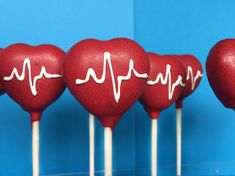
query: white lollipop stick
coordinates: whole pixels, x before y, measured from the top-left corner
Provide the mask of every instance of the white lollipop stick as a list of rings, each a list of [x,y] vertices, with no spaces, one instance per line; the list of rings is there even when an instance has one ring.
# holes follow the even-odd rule
[[[33,176],[39,176],[39,121],[34,121],[32,124],[32,155],[33,171]]]
[[[151,133],[151,175],[153,176],[157,176],[157,128],[158,130],[157,125],[157,119],[152,119],[151,122],[152,122]]]
[[[176,166],[177,164],[176,173],[177,176],[181,176],[181,157],[182,153],[181,149],[182,145],[182,110],[181,108],[177,108],[176,111],[176,133],[177,137],[176,135],[177,141],[176,139],[177,151],[177,155],[176,157],[177,159]]]
[[[105,127],[104,130],[104,176],[112,176],[112,129],[109,127]]]
[[[89,156],[90,160],[89,161],[89,176],[94,176],[95,174],[95,120],[93,115],[91,114],[89,114],[89,154],[90,152]]]

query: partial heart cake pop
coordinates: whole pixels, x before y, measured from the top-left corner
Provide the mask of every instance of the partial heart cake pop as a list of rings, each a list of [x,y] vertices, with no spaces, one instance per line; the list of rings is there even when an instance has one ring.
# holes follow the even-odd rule
[[[1,84],[1,80],[0,83],[0,94],[1,96],[4,92],[3,88]],[[0,54],[2,50],[0,47]]]
[[[206,69],[208,78],[210,85],[214,92],[217,97],[220,101],[225,107],[235,109],[235,39],[226,39],[219,42],[212,47],[208,55],[206,63]]]
[[[148,113],[150,117],[154,119],[158,117],[160,112],[175,102],[183,91],[185,85],[186,73],[184,66],[172,55],[158,55],[154,53],[147,53],[150,63],[150,72],[146,87],[140,99],[141,104],[143,104],[144,108]]]
[[[186,79],[186,83],[183,91],[178,99],[176,103],[177,108],[181,108],[183,103],[184,98],[185,98],[194,92],[198,86],[200,82],[203,75],[202,72],[202,68],[201,64],[197,58],[195,56],[186,54],[184,55],[178,55],[176,56],[185,68],[187,74]]]

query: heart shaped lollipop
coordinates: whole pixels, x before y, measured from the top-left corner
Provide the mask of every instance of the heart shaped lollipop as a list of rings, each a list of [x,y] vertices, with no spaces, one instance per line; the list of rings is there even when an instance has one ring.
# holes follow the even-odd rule
[[[65,85],[62,76],[62,65],[65,54],[62,50],[54,46],[50,45],[42,45],[34,47],[24,44],[14,44],[4,49],[0,54],[0,77],[3,88],[12,99],[22,106],[23,109],[29,112],[31,116],[32,128],[32,142],[33,176],[39,176],[39,122],[41,115],[42,111],[59,97],[65,89]]]
[[[219,42],[212,47],[207,58],[206,65],[206,69],[209,82],[214,92],[217,97],[225,107],[235,109],[235,39],[226,39]]]
[[[145,52],[142,47],[132,40],[124,38],[119,38],[107,41],[102,41],[91,39],[84,40],[74,45],[68,52],[64,64],[64,70],[63,75],[66,83],[70,91],[83,106],[91,113],[98,117],[104,127],[114,128],[116,123],[122,115],[125,112],[133,105],[143,92],[147,79],[149,71],[149,63]]]
[[[188,96],[195,91],[199,84],[202,76],[202,68],[201,64],[197,58],[192,55],[184,54],[186,55],[178,55],[176,56],[185,68],[187,74],[186,78],[185,87],[183,91],[178,99],[176,103],[176,107],[178,108],[182,108],[182,106],[184,98]]]
[[[158,55],[154,53],[147,53],[150,64],[150,72],[146,87],[140,99],[141,104],[143,105],[145,110],[149,115],[152,119],[151,120],[151,176],[157,176],[157,136],[158,138],[157,131],[157,119],[159,116],[160,112],[175,102],[182,92],[185,85],[186,73],[184,66],[172,55]]]
[[[160,112],[175,102],[183,91],[185,85],[186,73],[184,66],[172,55],[158,55],[154,53],[147,53],[150,63],[150,72],[146,87],[139,101],[143,104],[144,108],[148,113],[150,117],[154,119],[158,118]]]
[[[177,144],[177,159],[176,166],[177,164],[176,171],[176,175],[181,175],[181,148],[182,134],[181,130],[182,126],[182,107],[184,98],[188,96],[192,93],[193,93],[199,84],[202,76],[202,67],[200,63],[197,59],[197,58],[192,55],[177,55],[179,56],[174,56],[179,59],[179,60],[185,68],[187,76],[186,75],[186,80],[184,89],[180,96],[176,102],[176,124]]]
[[[4,89],[11,98],[15,101],[22,106],[22,108],[31,113],[31,120],[36,121],[40,119],[41,113],[45,108],[53,102],[61,95],[65,88],[65,85],[62,76],[62,65],[65,53],[60,49],[54,46],[50,45],[42,45],[33,47],[25,44],[15,44],[6,48],[1,52],[0,57],[1,66],[0,67],[0,75],[1,83]]]

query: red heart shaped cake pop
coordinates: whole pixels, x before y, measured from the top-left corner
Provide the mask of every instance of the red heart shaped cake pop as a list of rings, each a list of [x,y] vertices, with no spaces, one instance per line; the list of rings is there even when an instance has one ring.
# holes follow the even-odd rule
[[[55,46],[49,45],[42,45],[33,47],[25,44],[15,44],[6,48],[1,52],[0,57],[1,66],[0,67],[0,77],[3,88],[12,99],[22,106],[23,109],[31,113],[31,118],[32,122],[40,119],[41,113],[45,108],[53,102],[61,95],[65,88],[65,85],[62,76],[62,67],[63,61],[65,54],[62,50]]]
[[[1,84],[1,81],[0,84],[0,94],[1,96],[4,92],[3,88]],[[0,47],[0,54],[2,50]]]
[[[219,42],[214,46],[211,49],[207,58],[206,65],[206,69],[209,82],[214,92],[217,97],[225,107],[235,109],[235,39],[226,39]]]
[[[176,107],[178,108],[182,108],[182,106],[184,98],[188,96],[195,91],[195,90],[198,86],[203,75],[202,74],[202,68],[201,64],[197,58],[195,56],[186,54],[184,55],[178,55],[176,56],[185,68],[186,70],[186,83],[183,91],[178,99],[176,103]]]
[[[67,54],[64,64],[64,70],[63,75],[66,83],[69,89],[79,102],[91,113],[98,117],[104,127],[109,127],[113,128],[121,116],[125,112],[138,100],[144,89],[148,77],[149,69],[149,63],[145,52],[142,47],[132,40],[124,38],[119,38],[106,41],[102,41],[91,39],[84,40],[74,45]]]
[[[151,118],[155,119],[159,117],[159,113],[166,108],[175,102],[178,98],[182,92],[185,85],[186,73],[184,66],[172,55],[158,55],[154,53],[147,53],[149,59],[150,65],[150,72],[146,87],[140,99],[141,104],[143,104],[144,108]]]

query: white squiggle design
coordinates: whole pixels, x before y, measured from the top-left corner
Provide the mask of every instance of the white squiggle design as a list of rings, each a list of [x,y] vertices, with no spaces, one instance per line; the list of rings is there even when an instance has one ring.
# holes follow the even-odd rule
[[[172,84],[171,71],[171,65],[167,64],[166,67],[166,69],[165,78],[162,73],[157,74],[156,79],[154,80],[148,80],[147,83],[149,85],[154,85],[159,83],[160,81],[162,85],[166,85],[168,82],[168,99],[171,100],[173,96],[175,88],[180,85],[180,86],[184,87],[186,85],[183,83],[182,76],[180,75],[178,75],[178,79]]]
[[[198,70],[196,75],[194,78],[193,73],[193,71],[191,66],[188,66],[187,69],[187,75],[186,80],[187,80],[191,79],[191,83],[192,87],[191,85],[191,90],[194,90],[195,89],[195,85],[197,80],[198,79],[203,76],[203,75],[200,70]]]
[[[75,84],[81,84],[85,83],[89,81],[89,80],[91,76],[95,82],[99,84],[105,83],[104,82],[106,78],[106,68],[108,64],[108,68],[109,66],[112,81],[113,91],[114,96],[116,103],[118,103],[121,95],[121,87],[122,81],[125,81],[130,79],[131,77],[132,71],[136,77],[141,78],[148,78],[148,74],[146,73],[141,74],[137,72],[134,68],[134,63],[132,59],[130,59],[129,64],[129,68],[128,72],[126,76],[118,76],[117,79],[117,88],[116,85],[115,80],[114,73],[111,61],[110,52],[104,52],[104,56],[103,71],[101,78],[97,78],[95,71],[91,68],[90,67],[87,71],[86,77],[84,80],[80,79],[76,79],[75,82]]]
[[[15,76],[19,81],[23,81],[25,79],[26,71],[26,66],[28,70],[29,79],[29,83],[32,94],[35,96],[37,95],[36,85],[38,80],[43,78],[44,77],[49,79],[50,78],[58,78],[62,77],[62,75],[56,74],[51,74],[47,73],[46,69],[43,65],[41,68],[40,74],[32,78],[31,69],[31,65],[30,60],[29,58],[25,58],[23,64],[23,69],[21,74],[19,74],[17,68],[14,67],[10,75],[3,78],[3,80],[7,81],[11,81]]]

